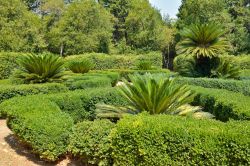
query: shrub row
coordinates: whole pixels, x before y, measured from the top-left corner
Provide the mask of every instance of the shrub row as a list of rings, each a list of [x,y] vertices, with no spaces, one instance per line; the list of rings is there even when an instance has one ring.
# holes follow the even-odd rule
[[[186,84],[195,86],[199,86],[207,88],[224,89],[235,92],[239,92],[242,93],[247,96],[250,96],[250,81],[246,80],[245,81],[233,80],[216,79],[206,78],[192,78],[182,77],[178,77],[177,80],[177,82]]]
[[[110,88],[112,87],[105,88],[101,87],[103,88],[88,89],[84,90],[68,91],[70,92],[43,95],[39,95],[27,96],[24,98],[27,100],[32,100],[38,98],[43,98],[57,104],[57,105],[61,110],[61,111],[66,113],[69,114],[74,121],[75,123],[84,120],[93,120],[95,117],[94,111],[95,109],[95,105],[98,103],[103,103],[116,105],[120,106],[124,106],[128,104],[126,100],[120,95],[116,88]],[[0,117],[5,117],[12,113],[11,112],[8,108],[9,105],[14,107],[13,109],[19,110],[18,109],[18,105],[15,103],[19,103],[19,101],[20,97],[18,98],[14,98],[6,101],[1,104],[0,105]],[[32,105],[36,105],[35,101]],[[26,106],[29,107],[29,105]]]
[[[108,87],[115,86],[118,81],[120,77],[118,73],[112,72],[95,71],[91,73],[81,74],[75,75],[65,82],[66,85],[70,90],[83,89],[91,88],[96,87],[96,88],[101,87]]]
[[[98,165],[116,165],[125,166],[129,165],[133,166],[142,165],[160,165],[158,166],[172,165],[250,165],[250,160],[249,156],[250,148],[250,123],[246,121],[240,122],[234,122],[224,123],[212,120],[199,120],[181,117],[165,115],[149,116],[151,115],[139,115],[137,116],[130,116],[120,120],[116,126],[107,121],[82,122],[76,125],[70,138],[70,142],[69,151],[74,155],[82,158],[83,161]]]
[[[38,154],[43,159],[53,161],[57,160],[60,156],[65,154],[67,151],[67,147],[69,139],[73,124],[73,120],[65,113],[61,112],[58,106],[50,101],[46,99],[40,97],[38,98],[20,98],[17,100],[4,102],[1,106],[8,110],[8,126],[21,141],[31,147],[34,153]]]
[[[250,120],[250,97],[248,96],[244,96],[243,94],[239,93],[231,92],[226,90],[218,89],[207,88],[191,86],[191,89],[197,92],[197,96],[196,96],[194,101],[194,105],[198,105],[203,107],[205,111],[209,112],[216,116],[217,119],[223,121],[228,121],[229,119],[242,120]]]
[[[49,83],[47,84],[40,84],[22,85],[6,85],[0,86],[0,103],[6,100],[16,96],[24,96],[38,94],[46,94],[60,92],[64,92],[68,90],[68,88],[62,84],[54,83]]]
[[[127,105],[127,102],[120,96],[115,88],[102,88],[98,89],[93,89],[81,90],[70,92],[46,95],[38,95],[12,98],[0,104],[0,117],[8,117],[8,125],[15,134],[25,143],[32,147],[35,153],[39,154],[41,158],[52,161],[56,160],[66,152],[66,148],[68,145],[68,137],[73,124],[87,119],[94,119],[95,115],[94,116],[95,105],[98,103],[104,103],[116,105]]]
[[[154,67],[159,68],[163,67],[162,66],[162,56],[160,52],[153,52],[143,55],[136,55],[132,54],[126,55],[110,55],[106,54],[94,53],[79,55],[72,56],[66,57],[66,62],[69,61],[78,59],[85,58],[92,60],[95,64],[95,68],[96,70],[113,69],[129,69],[133,68],[141,61],[150,61]]]

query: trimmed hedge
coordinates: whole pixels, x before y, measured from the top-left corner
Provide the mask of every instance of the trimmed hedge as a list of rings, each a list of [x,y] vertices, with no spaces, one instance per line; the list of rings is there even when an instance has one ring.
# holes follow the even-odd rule
[[[216,89],[199,87],[191,86],[191,89],[198,93],[197,94],[193,103],[194,105],[198,105],[203,107],[205,111],[209,112],[216,116],[216,119],[223,121],[228,121],[229,119],[242,120],[250,120],[250,97],[248,96],[244,96],[244,95],[240,93],[236,93],[225,90],[220,89]]]
[[[207,88],[224,89],[235,92],[239,92],[242,93],[247,96],[250,96],[250,81],[229,80],[220,79],[206,78],[192,78],[182,77],[178,77],[177,80],[177,82],[186,84],[195,86],[199,86]]]
[[[70,137],[69,152],[75,156],[78,157],[82,158],[83,162],[87,162],[86,164],[108,165],[112,165],[111,162],[111,157],[110,140],[108,136],[112,128],[116,127],[115,126],[114,124],[107,120],[97,120],[93,122],[89,121],[82,122],[77,124],[73,129],[73,133]]]
[[[2,103],[1,107],[5,107],[6,110],[8,110],[8,120],[7,122],[8,126],[20,140],[32,148],[33,152],[40,155],[39,156],[43,159],[51,161],[57,160],[60,156],[65,154],[67,151],[67,146],[69,142],[69,136],[71,132],[73,124],[73,120],[66,113],[62,113],[57,105],[48,100],[38,97],[40,98],[32,98],[32,100],[28,98],[18,98],[13,105],[13,101],[9,100],[3,103]]]
[[[121,69],[112,69],[107,71],[114,72],[115,72],[119,73],[121,78],[125,78],[125,79],[129,80],[129,75],[131,74],[135,74],[137,73],[143,75],[147,73],[156,74],[163,73],[169,76],[172,76],[173,77],[177,75],[176,73],[170,72],[171,71],[167,69],[155,70],[137,70]]]
[[[42,98],[47,99],[52,102],[57,104],[61,111],[67,113],[74,121],[76,123],[83,120],[93,120],[95,117],[95,105],[98,103],[103,103],[121,106],[126,106],[128,103],[119,93],[116,88],[110,88],[101,88],[91,89],[72,91],[64,93],[60,93],[47,95],[38,95],[23,97],[26,98],[28,100],[30,100]],[[22,97],[20,98],[14,98],[0,104],[0,117],[4,117],[9,115],[9,110],[6,106],[10,105],[14,105],[20,101],[18,100],[24,98]]]
[[[112,158],[115,165],[125,166],[126,165],[134,166],[141,165],[155,165],[159,166],[172,165],[202,165],[206,166],[215,165],[250,165],[250,122],[233,122],[225,123],[214,121],[189,119],[181,117],[164,115],[148,116],[138,115],[140,116],[130,116],[119,121],[117,127],[111,132],[110,136],[111,140]]]
[[[240,75],[240,79],[245,80],[250,80],[250,69],[246,70],[242,70],[241,74]]]
[[[115,86],[118,81],[120,77],[118,73],[112,72],[107,72],[95,71],[95,72],[79,75],[80,74],[71,77],[70,79],[65,82],[66,85],[70,90],[83,89],[91,88],[96,87],[94,88],[103,87],[108,87]]]
[[[157,68],[161,68],[162,66],[162,56],[160,52],[153,52],[142,55],[136,55],[132,54],[126,55],[112,55],[97,53],[92,53],[80,55],[69,56],[65,58],[66,62],[68,61],[85,58],[89,59],[93,62],[95,63],[95,68],[96,70],[113,69],[128,69],[135,68],[139,61],[148,61],[152,62],[152,66]]]
[[[20,96],[24,96],[38,94],[45,94],[61,92],[65,92],[69,89],[67,87],[62,84],[54,83],[50,83],[46,84],[33,84],[27,85],[29,84],[17,85],[5,85],[0,87],[0,103],[4,101],[13,97]]]

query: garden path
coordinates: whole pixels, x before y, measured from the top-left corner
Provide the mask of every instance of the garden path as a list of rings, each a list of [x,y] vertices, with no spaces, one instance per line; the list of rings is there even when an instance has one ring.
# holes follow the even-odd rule
[[[6,125],[6,120],[1,120],[0,118],[0,166],[78,166],[82,165],[80,164],[76,161],[72,161],[68,159],[63,160],[58,163],[50,164],[52,163],[47,163],[39,159],[39,157],[31,153],[30,150],[21,145],[16,139],[13,134]]]

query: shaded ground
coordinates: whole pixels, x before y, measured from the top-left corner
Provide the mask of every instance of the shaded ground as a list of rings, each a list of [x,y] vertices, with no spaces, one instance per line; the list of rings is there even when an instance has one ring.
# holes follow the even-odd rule
[[[6,125],[6,120],[1,120],[0,118],[0,166],[78,166],[82,165],[79,162],[75,161],[71,161],[68,159],[66,159],[58,163],[48,163],[43,161],[39,159],[39,157],[33,154],[26,148],[22,146],[18,142],[12,133],[8,128]]]

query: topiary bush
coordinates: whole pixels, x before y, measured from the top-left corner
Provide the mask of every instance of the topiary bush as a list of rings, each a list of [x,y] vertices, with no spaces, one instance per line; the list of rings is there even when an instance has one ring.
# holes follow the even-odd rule
[[[142,115],[138,116],[131,116],[124,118],[118,122],[117,127],[110,133],[112,153],[113,165],[128,165],[132,166],[141,165],[157,165],[161,166],[170,165],[202,165],[206,166],[215,165],[250,165],[250,160],[249,156],[250,148],[250,123],[246,121],[244,122],[232,122],[226,123],[210,120],[196,120],[188,118],[168,116],[169,115],[161,115],[155,116]]]
[[[97,120],[93,122],[89,121],[86,121],[76,124],[73,129],[73,132],[70,137],[70,143],[68,147],[70,153],[77,157],[78,157],[82,158],[83,162],[87,162],[89,164],[107,165],[111,165],[112,162],[111,157],[110,140],[108,136],[111,131],[115,126],[114,124],[107,120]]]

